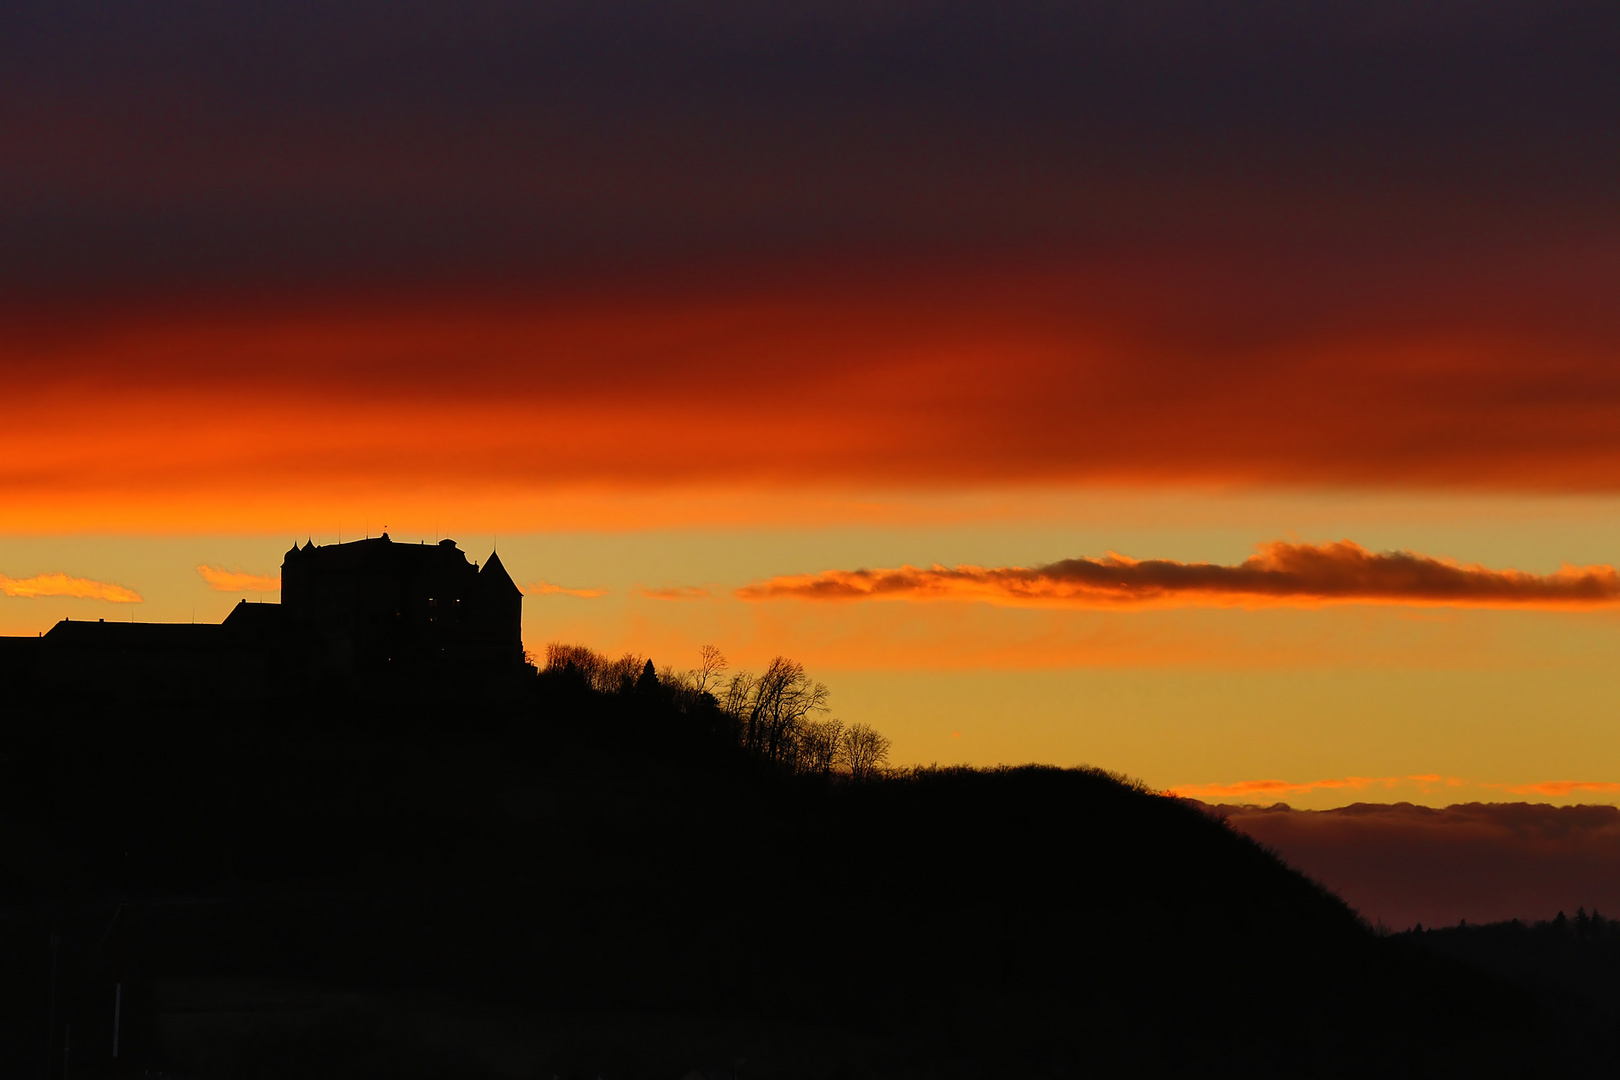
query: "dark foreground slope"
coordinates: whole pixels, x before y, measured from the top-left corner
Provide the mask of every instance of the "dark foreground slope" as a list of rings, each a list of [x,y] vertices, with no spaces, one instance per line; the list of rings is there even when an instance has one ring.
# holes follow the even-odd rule
[[[1463,962],[1510,985],[1521,986],[1535,995],[1562,1050],[1578,1076],[1613,1077],[1620,1061],[1620,925],[1597,914],[1595,918],[1580,909],[1572,919],[1561,911],[1555,918],[1529,924],[1520,920],[1483,925],[1463,925],[1439,929],[1416,928],[1401,935],[1407,942]]]
[[[554,685],[523,706],[502,713],[351,708],[335,713],[97,712],[17,706],[4,721],[0,868],[4,1075],[44,1076],[50,936],[59,937],[53,1061],[72,1024],[72,1076],[92,1076],[110,1056],[112,985],[122,977],[122,1052],[135,1067],[181,1076],[677,1076],[703,1064],[743,1076],[1296,1075],[1558,1076],[1531,1002],[1439,956],[1370,934],[1341,903],[1203,813],[1095,772],[1036,768],[975,772],[942,769],[859,785],[777,775],[651,702]]]

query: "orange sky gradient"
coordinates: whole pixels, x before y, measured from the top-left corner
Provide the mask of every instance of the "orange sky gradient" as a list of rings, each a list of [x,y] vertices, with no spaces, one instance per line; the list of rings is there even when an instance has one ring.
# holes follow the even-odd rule
[[[238,600],[274,601],[280,553],[295,541],[456,539],[475,560],[495,549],[527,594],[525,642],[575,641],[680,667],[707,642],[754,669],[785,653],[831,684],[840,716],[890,733],[898,762],[1086,761],[1210,798],[1619,801],[1620,603],[1620,143],[1613,139],[1615,22],[1600,5],[1301,5],[1061,5],[1004,0],[982,5],[517,5],[396,11],[383,26],[357,8],[287,4],[184,18],[159,6],[27,10],[0,40],[0,381],[0,633],[37,635],[63,617],[218,621]]]
[[[35,533],[98,528],[224,530],[295,528],[370,499],[417,521],[477,509],[506,531],[549,525],[525,500],[574,493],[737,491],[896,489],[937,490],[1028,484],[1179,485],[1320,485],[1542,492],[1613,491],[1620,476],[1620,383],[1609,372],[1620,328],[1585,302],[1587,290],[1565,281],[1452,281],[1344,311],[1321,301],[1284,316],[1275,309],[1297,299],[1270,273],[1226,283],[1215,265],[1125,259],[1107,266],[833,268],[761,275],[758,283],[703,276],[684,286],[624,282],[468,296],[427,294],[301,302],[264,296],[201,306],[154,299],[149,305],[0,312],[0,363],[19,409],[0,433],[0,529]]]

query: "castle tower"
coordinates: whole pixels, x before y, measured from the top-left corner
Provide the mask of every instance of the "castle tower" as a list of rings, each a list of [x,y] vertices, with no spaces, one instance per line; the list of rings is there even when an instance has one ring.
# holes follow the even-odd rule
[[[314,672],[346,677],[411,679],[463,670],[487,672],[516,671],[522,666],[521,617],[522,594],[495,554],[480,571],[449,538],[433,545],[396,543],[385,533],[381,537],[323,546],[294,547],[286,553],[282,569],[282,599],[290,632],[309,646],[307,664]]]

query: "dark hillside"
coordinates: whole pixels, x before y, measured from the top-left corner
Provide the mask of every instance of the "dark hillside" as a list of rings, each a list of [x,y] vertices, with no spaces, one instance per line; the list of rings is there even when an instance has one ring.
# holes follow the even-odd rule
[[[1198,809],[1086,769],[921,770],[862,781],[789,773],[739,748],[710,710],[677,710],[646,687],[605,694],[564,679],[541,679],[531,700],[499,709],[78,710],[60,703],[13,705],[3,727],[0,828],[5,1075],[43,1076],[45,1044],[73,1024],[73,1076],[92,1076],[110,1056],[111,987],[122,971],[124,1059],[171,1076],[532,1076],[677,1077],[702,1064],[747,1076],[1391,1075],[1558,1076],[1531,999],[1420,949],[1371,935],[1344,905]],[[59,936],[57,1012],[48,1022],[49,934]]]

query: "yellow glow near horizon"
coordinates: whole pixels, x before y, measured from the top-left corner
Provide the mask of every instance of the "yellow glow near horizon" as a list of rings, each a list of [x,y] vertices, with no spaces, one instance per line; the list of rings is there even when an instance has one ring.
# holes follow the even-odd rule
[[[874,725],[894,737],[896,761],[1092,763],[1142,777],[1155,787],[1205,791],[1203,798],[1323,806],[1361,799],[1614,801],[1620,774],[1591,767],[1620,757],[1610,717],[1620,704],[1609,670],[1620,643],[1620,612],[1606,609],[1522,610],[1375,605],[1078,609],[971,602],[818,604],[792,598],[740,601],[736,589],[783,574],[937,561],[947,565],[1034,566],[1113,550],[1193,564],[1240,565],[1264,539],[1356,537],[1368,551],[1440,552],[1467,563],[1554,576],[1562,563],[1613,563],[1620,500],[1185,492],[1158,493],[1045,489],[1019,499],[962,494],[845,501],[859,520],[611,529],[479,532],[453,522],[400,523],[380,510],[369,524],[403,542],[453,536],[475,560],[495,547],[517,582],[527,582],[523,637],[532,651],[558,640],[650,656],[660,668],[690,666],[700,644],[717,643],[736,666],[757,670],[779,653],[797,658],[832,687],[839,716]],[[142,598],[140,620],[220,621],[239,597],[274,599],[275,566],[299,530],[275,534],[0,536],[0,570],[18,581],[56,573],[121,587]],[[0,596],[0,633],[34,636],[64,617],[95,619],[108,612],[108,599],[66,595]],[[1320,778],[1371,778],[1363,788],[1325,785]],[[334,523],[316,541],[339,540]],[[1461,778],[1457,787],[1421,778]]]

